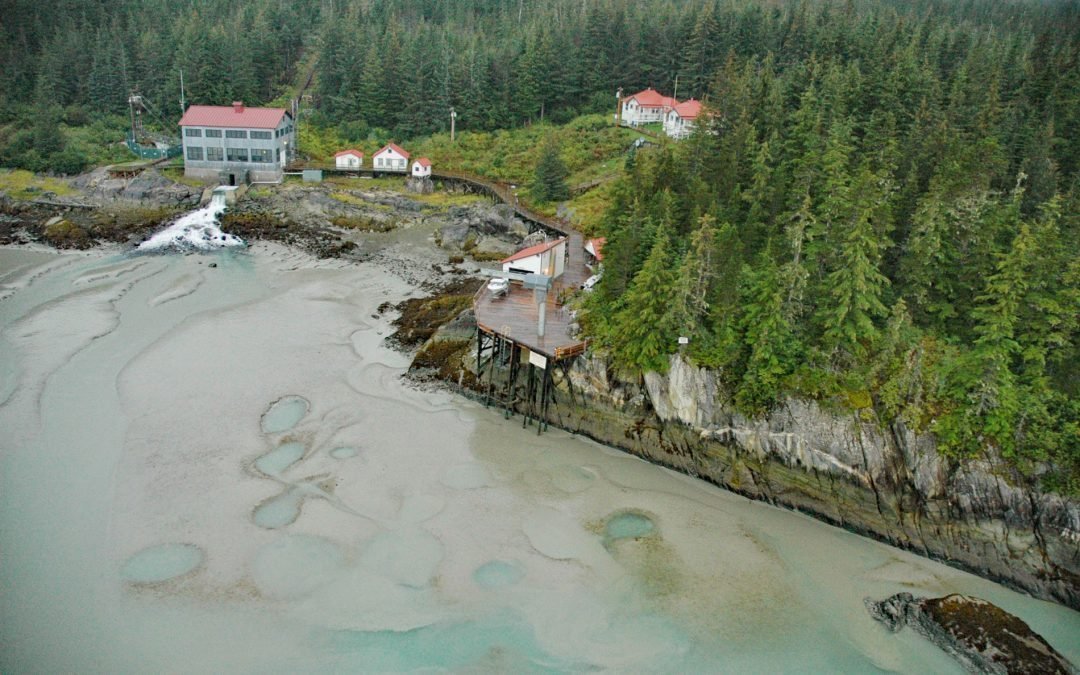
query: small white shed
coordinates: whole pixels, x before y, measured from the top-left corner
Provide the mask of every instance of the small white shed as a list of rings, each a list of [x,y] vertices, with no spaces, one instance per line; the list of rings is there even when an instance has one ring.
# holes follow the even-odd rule
[[[567,241],[566,237],[528,247],[501,261],[503,272],[509,272],[543,274],[557,279],[564,271]]]
[[[362,167],[364,154],[356,149],[348,149],[339,152],[334,155],[336,168],[341,169],[358,169]]]
[[[393,143],[389,143],[378,151],[373,156],[373,169],[377,171],[388,171],[404,173],[408,173],[408,162],[410,155],[405,150]]]
[[[431,160],[425,157],[421,157],[414,161],[412,165],[412,177],[430,177],[432,170]]]

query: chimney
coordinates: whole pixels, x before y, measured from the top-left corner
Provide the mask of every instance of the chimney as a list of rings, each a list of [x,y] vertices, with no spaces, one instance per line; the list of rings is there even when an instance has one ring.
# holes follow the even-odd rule
[[[240,113],[244,112],[244,103],[240,101],[235,101],[231,104],[235,113]]]

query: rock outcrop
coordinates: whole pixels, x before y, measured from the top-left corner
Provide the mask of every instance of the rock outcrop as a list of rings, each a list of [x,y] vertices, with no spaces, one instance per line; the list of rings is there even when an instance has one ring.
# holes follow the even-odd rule
[[[75,178],[71,182],[72,186],[82,191],[91,202],[100,205],[107,205],[118,201],[136,203],[142,206],[183,207],[196,207],[202,190],[169,180],[155,169],[149,169],[131,178],[115,178],[110,176],[106,169],[101,168]]]
[[[1070,675],[1077,672],[1074,666],[1019,618],[984,600],[956,594],[940,598],[915,599],[910,593],[900,593],[879,602],[868,598],[863,601],[871,615],[894,633],[908,626],[956,659],[968,671],[974,673],[1017,673]]]

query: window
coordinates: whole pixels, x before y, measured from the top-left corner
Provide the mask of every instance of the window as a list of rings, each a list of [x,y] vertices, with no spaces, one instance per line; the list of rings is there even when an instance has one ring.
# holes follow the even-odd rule
[[[251,149],[251,162],[258,163],[272,163],[272,149]]]
[[[220,129],[205,129],[205,136],[209,138],[222,138],[222,133]]]
[[[266,140],[270,140],[272,137],[271,132],[265,131],[250,131],[250,139]]]
[[[229,148],[227,151],[227,158],[229,162],[247,162],[248,160],[247,148]]]
[[[247,131],[243,130],[227,129],[226,132],[226,138],[241,139],[247,139]]]
[[[186,148],[187,154],[187,160],[199,161],[203,160],[203,147],[190,146]]]
[[[220,162],[223,161],[224,157],[223,149],[219,147],[206,147],[206,161]]]
[[[202,130],[197,128],[185,128],[185,136],[190,137],[202,137]]]

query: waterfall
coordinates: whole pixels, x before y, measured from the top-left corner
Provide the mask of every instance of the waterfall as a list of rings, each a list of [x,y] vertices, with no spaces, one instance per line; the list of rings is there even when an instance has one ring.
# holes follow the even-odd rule
[[[189,251],[194,250],[208,251],[222,248],[244,246],[245,242],[240,237],[222,232],[218,226],[218,217],[227,209],[226,199],[227,193],[237,188],[229,186],[220,186],[214,189],[209,204],[184,215],[139,245],[136,250],[143,252]]]

